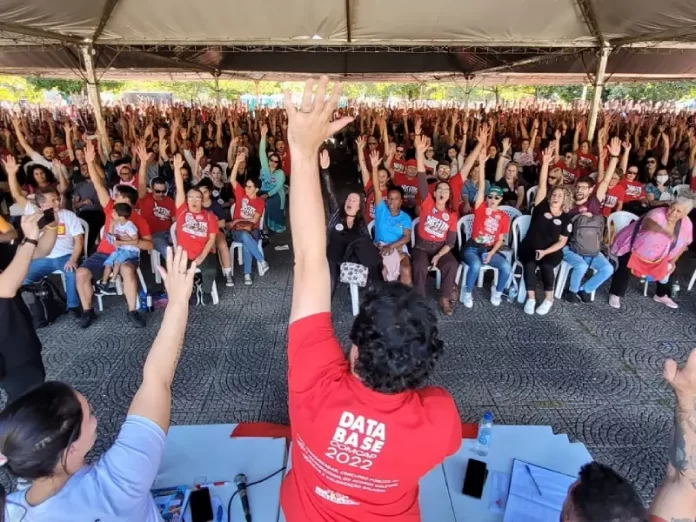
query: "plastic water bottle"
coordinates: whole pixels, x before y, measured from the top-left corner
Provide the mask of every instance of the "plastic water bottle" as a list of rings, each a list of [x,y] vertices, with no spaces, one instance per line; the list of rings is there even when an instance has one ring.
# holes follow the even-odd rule
[[[493,424],[493,415],[490,411],[486,411],[479,423],[478,434],[474,452],[480,456],[484,456],[488,455],[490,447],[490,441]]]
[[[670,292],[670,296],[673,300],[677,298],[679,294],[680,290],[680,285],[678,280],[675,280],[674,284],[673,284]]]

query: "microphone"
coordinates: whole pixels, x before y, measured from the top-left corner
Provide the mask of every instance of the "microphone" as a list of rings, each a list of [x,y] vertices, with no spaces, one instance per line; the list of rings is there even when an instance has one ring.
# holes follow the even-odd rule
[[[245,518],[245,522],[252,522],[249,503],[247,495],[247,477],[242,473],[236,475],[234,482],[237,487],[237,490],[239,494]]]

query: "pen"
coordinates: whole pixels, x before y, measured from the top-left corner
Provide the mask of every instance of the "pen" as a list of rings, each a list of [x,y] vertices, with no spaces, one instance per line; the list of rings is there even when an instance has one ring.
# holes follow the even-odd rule
[[[539,496],[543,496],[543,495],[540,488],[531,471],[529,465],[525,465],[525,468],[530,477],[538,492]]]
[[[195,490],[199,490],[205,488],[209,488],[220,487],[232,484],[232,482],[228,481],[216,481],[218,482],[214,482],[198,484],[194,485],[193,488]]]

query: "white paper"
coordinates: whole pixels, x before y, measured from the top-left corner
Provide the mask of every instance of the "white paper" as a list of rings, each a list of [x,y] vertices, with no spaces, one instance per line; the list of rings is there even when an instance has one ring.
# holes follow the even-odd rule
[[[285,251],[289,250],[289,245],[285,244],[283,245],[279,245],[275,246],[275,250],[278,251]]]
[[[505,512],[507,500],[509,495],[510,480],[510,476],[511,475],[496,471],[491,472],[491,484],[488,507],[489,511],[493,513],[503,514]]]
[[[556,472],[517,460],[513,464],[513,469],[504,522],[559,522],[561,511],[569,488],[577,479],[573,477]]]

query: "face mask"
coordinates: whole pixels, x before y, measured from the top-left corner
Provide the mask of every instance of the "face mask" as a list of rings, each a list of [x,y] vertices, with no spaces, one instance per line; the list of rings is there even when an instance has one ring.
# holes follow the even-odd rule
[[[660,175],[656,177],[657,182],[661,184],[665,184],[668,180],[669,179],[668,175]]]

